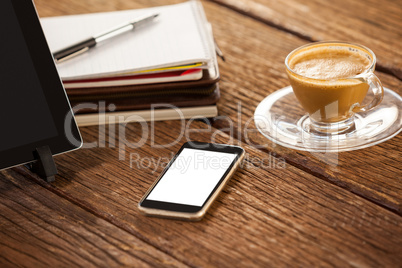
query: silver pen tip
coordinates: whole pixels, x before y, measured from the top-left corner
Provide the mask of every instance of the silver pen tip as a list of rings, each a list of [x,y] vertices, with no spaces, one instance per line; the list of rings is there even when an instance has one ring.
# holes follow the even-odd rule
[[[129,22],[133,25],[134,25],[138,26],[151,20],[157,17],[158,15],[159,17],[159,13],[154,13],[156,14],[146,15],[142,16],[138,18],[131,22]]]

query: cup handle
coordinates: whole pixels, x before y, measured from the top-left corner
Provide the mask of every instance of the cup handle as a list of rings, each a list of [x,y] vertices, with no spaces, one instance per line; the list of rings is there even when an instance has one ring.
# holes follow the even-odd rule
[[[374,96],[373,100],[369,103],[363,106],[358,106],[353,109],[353,112],[365,112],[370,110],[374,108],[381,103],[382,100],[384,95],[384,90],[382,85],[379,79],[374,73],[370,73],[369,75],[362,77],[361,76],[361,81],[368,84],[370,89],[374,92]]]

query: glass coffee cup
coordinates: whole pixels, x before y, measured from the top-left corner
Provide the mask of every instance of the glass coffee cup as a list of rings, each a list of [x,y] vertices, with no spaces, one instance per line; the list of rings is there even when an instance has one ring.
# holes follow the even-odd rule
[[[317,42],[300,47],[292,51],[286,58],[285,62],[289,79],[295,95],[303,108],[308,114],[310,122],[304,130],[312,134],[323,136],[343,134],[348,133],[354,130],[354,114],[371,110],[381,103],[384,94],[384,90],[378,77],[373,73],[375,68],[376,60],[375,54],[365,46],[343,42]],[[375,97],[368,103],[363,105],[363,100],[371,89]]]

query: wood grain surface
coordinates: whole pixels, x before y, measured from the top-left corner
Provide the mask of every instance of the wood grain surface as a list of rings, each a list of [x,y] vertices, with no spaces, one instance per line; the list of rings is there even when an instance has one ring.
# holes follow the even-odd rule
[[[22,167],[0,172],[0,265],[8,267],[18,266],[53,267],[90,266],[113,267],[124,266],[263,267],[399,267],[402,262],[402,199],[401,134],[383,143],[366,149],[338,154],[318,154],[291,150],[268,141],[257,132],[252,117],[257,104],[269,94],[289,84],[284,69],[284,57],[295,48],[312,41],[328,39],[338,39],[360,43],[372,48],[378,56],[379,67],[377,73],[383,84],[401,94],[402,84],[400,79],[401,61],[399,46],[401,39],[400,17],[401,3],[388,1],[378,9],[373,1],[271,1],[215,0],[202,2],[208,19],[212,23],[215,36],[225,55],[226,62],[220,61],[222,97],[218,105],[221,116],[212,121],[196,122],[186,121],[187,127],[176,121],[80,128],[86,145],[80,150],[55,157],[59,172],[54,183],[48,184]],[[139,200],[183,142],[190,139],[242,145],[246,150],[247,156],[242,169],[237,172],[202,221],[194,223],[146,217],[140,214],[136,207]],[[141,8],[183,2],[178,0],[163,1],[85,0],[34,0],[41,17]],[[289,103],[288,110],[299,109],[296,105]]]
[[[219,44],[225,53],[226,61],[220,65],[222,79],[220,86],[222,94],[221,100],[218,104],[221,118],[213,123],[214,127],[233,133],[236,138],[250,145],[262,146],[266,151],[274,153],[285,158],[288,162],[325,180],[333,183],[401,214],[402,210],[402,171],[400,163],[402,152],[397,146],[402,143],[402,138],[400,134],[392,139],[376,146],[356,151],[341,153],[314,153],[297,151],[280,146],[268,140],[256,131],[253,116],[256,106],[269,94],[289,84],[285,71],[284,60],[288,53],[299,46],[308,43],[301,39],[265,25],[251,18],[244,18],[241,25],[235,24],[241,16],[233,12],[225,14],[219,6],[204,4],[211,10],[209,14],[221,14],[217,16],[208,16],[209,20],[213,23],[215,36],[219,36]],[[402,95],[402,82],[394,76],[376,71],[384,86],[392,89]],[[288,107],[301,106],[296,103],[290,103]]]
[[[157,265],[176,267],[185,265],[121,229],[106,221],[101,219],[42,187],[34,180],[10,170],[1,173],[0,178],[0,219],[0,262],[2,267],[87,267],[119,267],[123,266],[150,267]]]
[[[142,216],[136,207],[141,197],[150,186],[174,152],[188,139],[210,141],[215,136],[215,142],[230,143],[230,137],[200,122],[192,122],[188,132],[179,140],[182,130],[177,121],[159,122],[154,127],[154,136],[148,138],[146,143],[137,149],[136,144],[147,134],[139,123],[128,125],[121,133],[109,136],[110,129],[82,128],[82,134],[87,144],[101,143],[103,147],[89,148],[56,157],[60,175],[52,185],[43,183],[44,187],[80,206],[187,265],[191,266],[204,267],[212,264],[216,267],[233,267],[235,262],[245,267],[288,266],[297,263],[301,266],[369,266],[394,265],[400,261],[399,253],[402,249],[401,218],[395,214],[336,186],[321,180],[288,164],[284,160],[246,146],[247,157],[242,169],[237,172],[206,216],[201,222],[187,222],[153,218]],[[122,149],[119,155],[116,145]]]
[[[374,0],[360,1],[336,0],[338,1],[312,0],[308,1],[288,0],[271,1],[267,0],[212,0],[278,29],[289,33],[309,42],[315,41],[336,40],[346,41],[366,45],[374,51],[378,58],[377,69],[391,74],[402,80],[402,52],[400,48],[400,44],[402,37],[402,6],[399,1],[387,0],[379,2]]]

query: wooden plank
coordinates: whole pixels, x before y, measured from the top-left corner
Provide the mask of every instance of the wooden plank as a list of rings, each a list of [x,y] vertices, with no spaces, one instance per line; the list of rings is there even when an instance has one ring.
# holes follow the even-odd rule
[[[79,266],[92,267],[119,267],[123,266],[152,267],[159,265],[176,267],[184,265],[166,254],[150,246],[136,237],[97,217],[42,187],[34,181],[12,170],[0,172],[0,266],[5,267],[23,266],[28,267],[75,267]]]
[[[157,122],[144,128],[139,124],[129,124],[116,134],[113,129],[89,127],[82,129],[84,140],[96,146],[56,157],[60,174],[52,185],[44,186],[114,224],[124,230],[190,266],[232,267],[238,265],[249,267],[286,266],[298,265],[303,266],[393,266],[401,262],[402,238],[401,217],[394,214],[344,190],[297,169],[280,159],[247,146],[248,160],[243,169],[237,172],[215,204],[202,221],[193,223],[147,217],[140,214],[136,207],[141,197],[156,178],[163,167],[186,139],[209,141],[215,137],[215,142],[226,143],[230,141],[230,137],[199,122],[193,122],[188,127],[191,131],[180,138],[182,132],[180,121]],[[145,137],[146,143],[139,147],[134,145]]]
[[[287,54],[295,48],[306,43],[298,38],[267,26],[250,18],[240,16],[234,12],[224,12],[220,6],[212,3],[203,2],[208,18],[213,23],[214,33],[228,61],[220,64],[222,79],[220,84],[222,98],[218,104],[220,115],[226,117],[213,123],[214,127],[224,130],[230,125],[234,126],[233,135],[247,144],[264,144],[266,150],[286,159],[290,163],[321,178],[351,191],[392,210],[400,214],[402,213],[402,189],[400,181],[402,173],[399,163],[401,151],[397,145],[401,143],[400,135],[387,142],[368,149],[339,154],[312,154],[288,149],[277,145],[267,140],[258,133],[250,134],[249,142],[244,139],[244,131],[247,122],[251,122],[250,129],[255,129],[252,118],[255,109],[259,102],[272,92],[289,84],[284,69],[284,60]],[[141,1],[120,3],[109,1],[105,2],[92,0],[84,5],[78,1],[68,2],[37,1],[36,2],[40,16],[45,16],[114,10],[127,8],[138,8],[166,3]],[[377,73],[385,86],[395,90],[401,95],[402,87],[401,81],[387,74]],[[241,116],[237,115],[238,103],[241,103]],[[378,157],[367,159],[366,155],[374,155]],[[236,135],[241,132],[241,137]],[[175,3],[181,1],[171,1]]]
[[[278,145],[264,138],[260,133],[251,131],[256,129],[253,119],[253,115],[256,107],[266,96],[283,87],[289,85],[285,72],[284,59],[288,53],[305,42],[293,36],[271,28],[250,18],[241,18],[241,24],[235,22],[240,20],[238,14],[227,12],[223,15],[218,6],[203,3],[207,8],[208,17],[214,27],[214,32],[221,47],[225,54],[226,62],[220,64],[222,79],[220,83],[221,97],[218,108],[222,118],[213,123],[214,127],[228,132],[232,132],[235,137],[250,145],[264,145],[265,150],[285,159],[290,163],[327,181],[353,192],[392,210],[400,214],[402,213],[402,168],[400,164],[402,152],[398,144],[402,144],[402,138],[400,134],[392,139],[376,146],[361,150],[336,154],[330,153],[318,154],[293,150]],[[402,82],[391,75],[376,72],[384,85],[402,94]],[[295,108],[295,103],[289,103],[288,109],[284,109],[283,113],[291,112]]]
[[[170,1],[151,0],[147,1],[143,0],[137,1],[119,1],[89,0],[85,1],[85,2],[77,0],[68,1],[44,0],[34,0],[34,2],[40,17],[57,16],[80,14],[99,12],[115,11],[119,10],[134,9],[173,4],[184,2],[186,0],[168,0]]]
[[[134,207],[161,170],[161,165],[155,171],[152,161],[164,157],[169,158],[171,152],[178,149],[179,144],[157,148],[153,146],[173,141],[182,134],[179,122],[157,122],[154,129],[154,141],[148,136],[144,145],[139,148],[128,148],[131,143],[140,141],[143,135],[150,135],[151,131],[145,133],[139,124],[131,124],[125,129],[126,147],[118,150],[119,135],[107,135],[109,129],[101,129],[101,136],[95,127],[82,129],[86,142],[98,142],[97,148],[85,149],[57,157],[60,173],[55,184],[46,186],[51,190],[125,230],[183,262],[192,266],[252,266],[324,266],[397,266],[401,261],[401,217],[353,194],[291,166],[298,161],[318,175],[323,174],[328,181],[334,181],[333,170],[321,170],[322,163],[309,156],[292,151],[282,159],[273,155],[281,156],[285,149],[272,145],[270,149],[274,154],[260,151],[244,145],[252,159],[247,163],[253,163],[237,173],[204,220],[197,223],[190,223],[143,217]],[[211,3],[203,2],[208,16],[213,23],[216,36],[228,59],[228,64],[221,64],[223,79],[223,99],[220,105],[223,114],[243,125],[245,121],[236,119],[235,110],[237,99],[246,101],[244,117],[252,115],[256,104],[267,94],[287,84],[286,77],[281,69],[283,60],[288,51],[304,43],[300,40]],[[79,12],[103,11],[162,4],[162,1],[125,2],[97,1],[91,0],[83,4],[76,0],[63,5],[50,1],[38,1],[48,15],[58,15]],[[210,141],[216,132],[212,130],[190,135],[193,139]],[[369,187],[373,197],[380,196],[382,182]],[[216,137],[216,141],[227,142],[232,139],[220,133]],[[207,126],[198,124],[193,128],[207,128]],[[311,167],[304,159],[312,160]],[[129,154],[133,156],[130,168]],[[388,83],[398,83],[389,78]],[[389,183],[384,177],[379,180]],[[181,137],[180,144],[187,138]]]
[[[392,74],[402,80],[402,52],[400,48],[402,33],[402,22],[401,18],[402,10],[401,2],[389,0],[379,2],[374,0],[362,1],[355,0],[351,1],[345,0],[330,1],[320,0],[303,1],[295,0],[278,1],[260,0],[212,0],[259,20],[269,25],[291,33],[307,41],[342,40],[366,45],[376,53],[378,62],[377,69]]]

